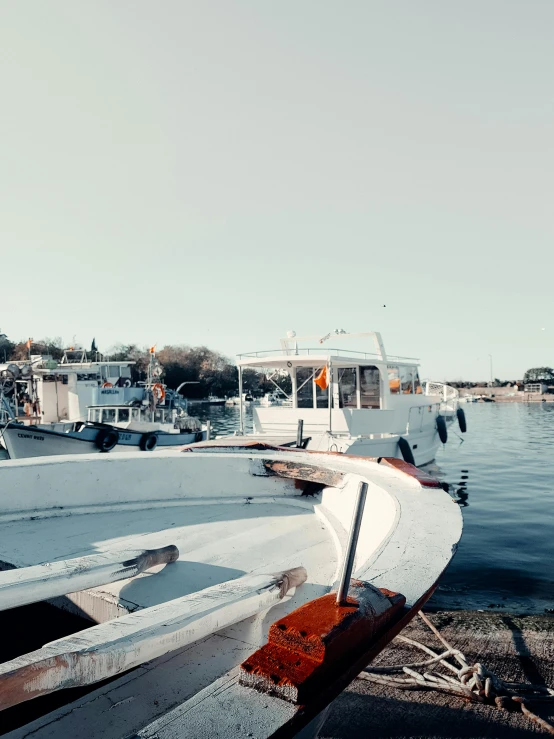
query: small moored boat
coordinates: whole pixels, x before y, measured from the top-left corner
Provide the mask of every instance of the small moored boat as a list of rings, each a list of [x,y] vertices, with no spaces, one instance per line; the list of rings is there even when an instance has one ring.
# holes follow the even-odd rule
[[[25,709],[19,713],[21,727],[10,734],[10,739],[85,736],[89,739],[137,737],[255,737],[315,735],[329,704],[417,612],[433,591],[453,555],[461,533],[461,510],[433,478],[400,460],[377,460],[243,444],[239,446],[152,455],[120,454],[5,461],[0,467],[0,564],[10,571],[0,572],[0,610],[43,599],[89,617],[97,624],[0,665],[0,709],[8,709],[55,691],[116,678],[27,724]]]
[[[163,370],[152,351],[146,381],[133,388],[130,377],[131,362],[107,363],[88,363],[87,369],[99,373],[81,388],[83,361],[71,362],[71,352],[66,352],[62,363],[64,374],[57,367],[51,381],[40,375],[41,383],[34,382],[31,369],[18,382],[33,394],[34,400],[26,393],[30,400],[28,405],[37,409],[39,417],[18,416],[15,412],[0,430],[0,438],[12,460],[40,456],[79,454],[116,451],[153,451],[158,448],[179,447],[185,444],[207,440],[207,427],[188,414],[187,401],[178,394],[184,383],[176,390],[169,389],[160,380]],[[69,419],[60,421],[59,410],[52,407],[58,396],[58,385],[65,387],[66,395],[71,396]],[[37,423],[40,416],[58,420],[50,423]],[[70,379],[74,385],[71,395],[67,389]],[[55,394],[43,388],[56,387]],[[82,361],[84,352],[80,351],[77,358]],[[36,389],[42,387],[41,393]]]

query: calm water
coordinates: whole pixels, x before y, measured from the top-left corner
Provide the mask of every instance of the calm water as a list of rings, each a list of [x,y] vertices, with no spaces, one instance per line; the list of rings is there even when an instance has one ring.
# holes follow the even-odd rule
[[[468,432],[462,437],[453,426],[447,445],[439,451],[435,464],[427,468],[448,484],[450,492],[458,501],[464,516],[464,534],[458,551],[432,600],[434,606],[444,608],[476,608],[541,613],[554,608],[554,456],[554,406],[543,404],[468,404],[464,406],[468,422]],[[190,411],[204,420],[210,418],[215,434],[232,434],[238,427],[238,408],[196,406]],[[246,414],[246,428],[251,430],[251,413]]]

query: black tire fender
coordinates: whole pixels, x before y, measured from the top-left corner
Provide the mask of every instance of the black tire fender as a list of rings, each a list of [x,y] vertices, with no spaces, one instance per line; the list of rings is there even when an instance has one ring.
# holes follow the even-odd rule
[[[139,445],[142,451],[153,451],[156,449],[158,442],[157,435],[154,433],[145,433],[141,438]]]
[[[101,452],[109,452],[116,446],[119,440],[119,433],[113,428],[101,429],[95,439],[95,443]]]
[[[467,431],[467,423],[465,413],[463,409],[462,408],[458,408],[456,412],[458,422],[459,426],[461,432],[464,433]]]
[[[403,458],[406,462],[415,466],[415,461],[412,449],[408,441],[404,437],[400,437],[398,441],[398,445]]]
[[[448,435],[446,424],[444,417],[439,415],[436,420],[436,424],[439,437],[442,443],[445,444],[447,443]]]

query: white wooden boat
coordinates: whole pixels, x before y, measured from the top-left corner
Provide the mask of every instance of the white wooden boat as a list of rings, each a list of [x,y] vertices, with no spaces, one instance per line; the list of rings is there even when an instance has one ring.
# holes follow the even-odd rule
[[[280,444],[290,444],[296,437],[301,424],[302,445],[309,450],[336,451],[359,456],[396,457],[420,466],[432,462],[440,444],[447,442],[449,426],[457,420],[462,431],[467,430],[464,411],[458,407],[458,390],[442,383],[420,381],[417,359],[387,355],[380,333],[373,332],[355,334],[338,331],[322,337],[297,337],[293,332],[281,341],[281,349],[238,354],[239,386],[242,386],[242,372],[246,367],[264,371],[282,398],[282,402],[265,407],[255,406],[253,410],[253,433],[246,438],[263,440],[278,440]],[[349,343],[370,342],[369,351],[352,350],[344,347]],[[330,348],[327,343],[336,341],[340,344],[340,348]],[[244,434],[244,416],[242,412],[240,434]]]
[[[155,408],[124,405],[103,405],[89,407],[87,422],[30,426],[9,422],[2,430],[3,441],[11,459],[20,459],[41,456],[114,452],[126,452],[153,451],[167,447],[179,448],[186,444],[207,440],[207,429],[199,420],[184,413],[177,415],[174,409]]]
[[[375,461],[340,455],[242,445],[181,453],[161,452],[155,455],[118,454],[7,461],[0,466],[0,562],[3,568],[17,568],[0,574],[0,609],[45,599],[59,607],[88,615],[97,624],[0,665],[0,709],[14,711],[16,705],[64,688],[92,684],[115,675],[116,679],[27,724],[23,709],[20,727],[6,735],[11,739],[85,736],[89,739],[230,737],[315,735],[328,705],[372,658],[392,639],[429,597],[454,553],[461,533],[461,511],[435,480],[400,460]],[[349,551],[354,558],[353,580],[344,564]],[[359,523],[357,545],[350,527]],[[340,598],[331,592],[341,581]]]
[[[40,456],[82,454],[116,451],[153,451],[158,448],[175,447],[204,440],[208,437],[207,428],[197,419],[188,415],[186,400],[159,381],[163,369],[152,352],[146,382],[133,387],[130,378],[132,362],[104,363],[98,362],[85,362],[86,354],[81,349],[74,359],[67,350],[59,367],[37,369],[27,372],[19,382],[33,393],[34,402],[26,404],[37,408],[39,417],[15,416],[0,429],[0,440],[12,460]],[[60,383],[65,390],[66,401],[62,411],[58,400]],[[38,423],[40,417],[58,420],[51,423]],[[68,419],[59,423],[60,412]]]

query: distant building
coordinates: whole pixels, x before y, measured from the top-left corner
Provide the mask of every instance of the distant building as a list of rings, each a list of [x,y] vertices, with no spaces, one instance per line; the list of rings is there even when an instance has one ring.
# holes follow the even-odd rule
[[[525,384],[524,388],[524,392],[533,393],[537,393],[542,394],[546,392],[548,387],[546,383],[540,382],[532,383]]]

